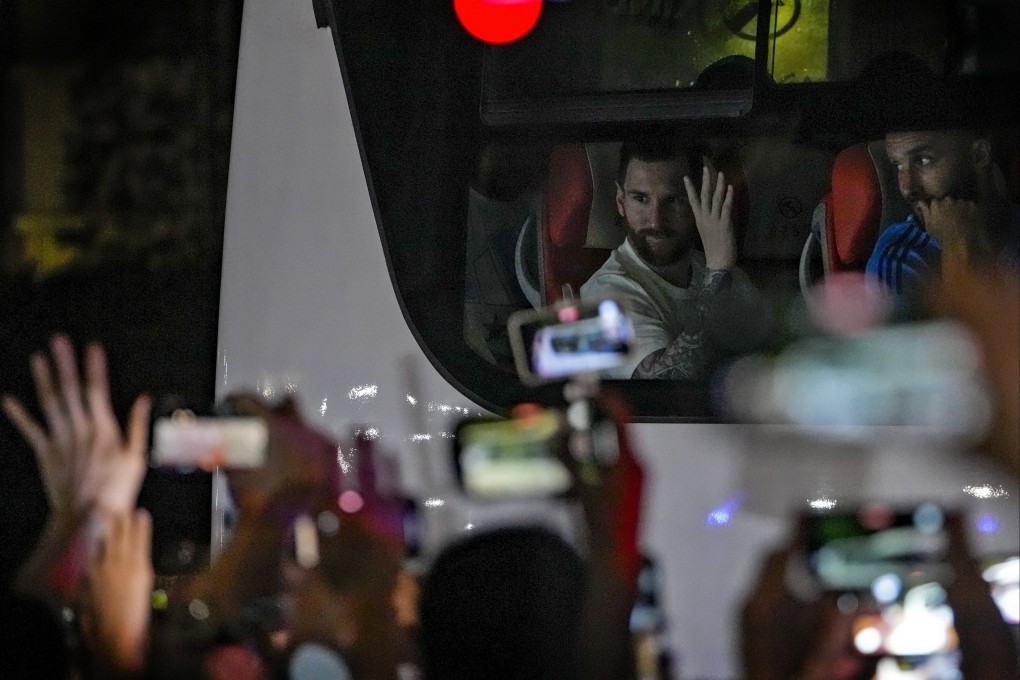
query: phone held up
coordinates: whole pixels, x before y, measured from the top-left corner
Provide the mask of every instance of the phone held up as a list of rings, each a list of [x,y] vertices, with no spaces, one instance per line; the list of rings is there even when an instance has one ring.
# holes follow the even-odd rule
[[[178,409],[168,416],[157,418],[153,424],[152,437],[151,461],[154,466],[185,470],[200,469],[210,471],[216,468],[235,469],[249,469],[261,467],[265,461],[268,432],[265,422],[261,418],[235,415],[211,416],[197,416],[185,409]]]
[[[574,379],[565,391],[569,404],[565,412],[529,403],[518,407],[510,419],[486,418],[466,418],[457,425],[452,449],[454,470],[461,488],[471,497],[486,500],[556,497],[568,494],[574,480],[558,452],[568,452],[578,461],[582,475],[593,466],[610,464],[618,455],[615,424],[599,410],[593,399],[598,372],[620,365],[632,354],[635,333],[624,302],[611,298],[579,302],[568,301],[537,310],[522,310],[510,316],[508,327],[518,375],[525,384],[536,385],[562,379]]]
[[[566,435],[560,413],[551,409],[536,408],[523,416],[509,419],[485,418],[470,418],[460,421],[456,427],[453,445],[453,460],[456,477],[462,489],[471,497],[489,500],[512,498],[547,497],[561,496],[567,493],[571,485],[570,472],[556,454],[557,447],[562,446]]]
[[[853,645],[859,653],[879,657],[876,677],[883,679],[924,677],[934,680],[958,680],[960,676],[958,646],[953,613],[944,590],[954,576],[947,562],[949,543],[946,521],[957,513],[936,503],[923,503],[909,507],[897,507],[873,502],[845,511],[827,511],[801,515],[801,529],[807,570],[815,585],[825,591],[840,593],[840,605],[856,612],[853,627]],[[1015,563],[1017,559],[991,562],[983,575],[1007,623],[1010,615],[994,595],[1002,564]]]
[[[594,373],[617,367],[625,362],[634,349],[634,330],[628,309],[623,300],[605,298],[591,301],[578,301],[564,302],[537,310],[523,310],[513,313],[508,320],[508,329],[518,375],[525,384],[532,385],[583,374]]]
[[[950,575],[945,560],[948,548],[948,539],[945,526],[948,511],[936,503],[923,503],[907,509],[873,502],[849,510],[811,513],[802,516],[802,529],[810,572],[824,591],[871,593],[876,582],[882,579],[898,581],[905,587],[922,583],[946,583]]]

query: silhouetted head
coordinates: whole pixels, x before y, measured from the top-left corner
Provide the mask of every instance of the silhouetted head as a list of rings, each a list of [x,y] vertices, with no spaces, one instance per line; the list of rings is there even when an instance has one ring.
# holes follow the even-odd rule
[[[714,90],[737,89],[745,89],[753,87],[755,63],[754,59],[745,55],[728,55],[713,62],[700,72],[694,83],[695,89]]]
[[[579,677],[579,639],[585,584],[584,568],[576,551],[557,535],[539,527],[509,527],[476,534],[449,546],[437,557],[422,586],[420,610],[422,667],[426,680],[571,680]]]

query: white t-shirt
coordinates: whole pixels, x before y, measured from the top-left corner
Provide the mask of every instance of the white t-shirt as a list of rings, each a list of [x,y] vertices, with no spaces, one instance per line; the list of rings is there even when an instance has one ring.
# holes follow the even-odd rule
[[[629,241],[625,240],[581,288],[581,299],[596,299],[610,296],[622,299],[629,304],[635,332],[635,352],[626,364],[602,373],[606,378],[630,378],[636,368],[648,354],[665,348],[685,330],[696,324],[696,297],[704,285],[708,271],[705,266],[703,253],[696,251],[692,254],[692,274],[690,286],[684,288],[673,285],[651,270],[634,251]],[[743,353],[760,346],[773,332],[774,323],[768,306],[743,272],[733,268],[730,283],[713,297],[708,317],[704,325],[710,350]]]

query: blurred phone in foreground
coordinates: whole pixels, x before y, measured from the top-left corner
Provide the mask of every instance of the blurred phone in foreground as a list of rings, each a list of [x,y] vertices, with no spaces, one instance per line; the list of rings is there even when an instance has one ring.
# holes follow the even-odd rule
[[[565,434],[560,414],[556,411],[537,407],[524,416],[507,419],[485,418],[468,418],[457,423],[453,448],[453,462],[457,479],[462,489],[471,497],[486,500],[498,500],[562,496],[568,492],[572,483],[570,472],[556,455],[557,447],[562,445]]]
[[[846,511],[831,511],[805,514],[802,519],[806,554],[811,573],[823,590],[868,593],[877,579],[891,576],[906,585],[928,582],[946,582],[950,575],[944,561],[948,548],[948,536],[945,530],[946,510],[934,503],[924,503],[910,508],[897,508],[882,504],[868,504]]]
[[[177,413],[171,416],[157,419],[153,425],[151,460],[153,465],[183,470],[199,469],[212,470],[216,468],[237,469],[248,469],[260,467],[264,463],[268,438],[268,431],[265,423],[260,418],[240,416],[218,417],[199,417]]]
[[[949,540],[944,524],[950,511],[932,502],[908,508],[896,508],[881,504],[870,504],[848,511],[805,514],[802,518],[802,534],[809,573],[822,590],[841,593],[841,600],[859,608],[853,627],[853,644],[859,653],[880,657],[875,678],[882,680],[923,678],[927,680],[960,680],[958,641],[954,627],[954,614],[947,601],[945,587],[953,576],[946,562]],[[1009,613],[1009,594],[1017,595],[1017,587],[1016,558],[987,561],[984,576],[1006,622],[1016,624],[1016,615]]]
[[[541,309],[517,311],[508,319],[508,328],[517,372],[522,381],[532,385],[585,373],[595,373],[622,365],[633,351],[634,331],[627,309],[623,301],[610,298],[597,300],[562,303]]]

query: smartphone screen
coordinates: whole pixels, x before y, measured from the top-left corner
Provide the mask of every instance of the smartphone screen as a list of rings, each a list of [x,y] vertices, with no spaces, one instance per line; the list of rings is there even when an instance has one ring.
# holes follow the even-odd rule
[[[952,609],[948,603],[945,587],[952,575],[945,561],[949,541],[944,528],[947,510],[936,504],[926,503],[910,508],[893,508],[883,505],[869,505],[846,512],[832,512],[804,516],[803,530],[809,569],[823,589],[842,592],[861,604],[853,629],[853,643],[859,653],[879,657],[876,680],[903,680],[914,677],[929,680],[960,680],[959,653]],[[1017,561],[1014,556],[985,560],[984,577],[1005,621],[1015,624],[1015,617],[1001,593],[1017,593]]]
[[[944,560],[948,547],[948,537],[945,531],[945,510],[935,503],[925,503],[911,508],[899,509],[880,504],[865,505],[848,512],[829,512],[805,515],[803,528],[809,569],[824,590],[869,593],[877,579],[892,577],[902,582],[905,587],[930,582],[944,582],[950,576]]]
[[[264,422],[257,417],[169,417],[157,419],[153,428],[151,457],[154,465],[185,469],[196,469],[211,470],[218,467],[233,469],[247,469],[259,467],[264,463],[269,433]]]
[[[569,471],[556,455],[555,450],[564,434],[559,414],[553,410],[542,409],[523,417],[506,420],[498,419],[468,419],[458,423],[454,444],[454,462],[458,480],[465,491],[472,497],[491,500],[518,498],[559,496],[567,492],[572,482]]]
[[[622,302],[610,298],[597,301],[562,304],[543,309],[517,312],[509,318],[508,326],[518,374],[524,382],[533,384],[583,373],[598,372],[621,365],[633,351],[634,332],[632,323]]]

